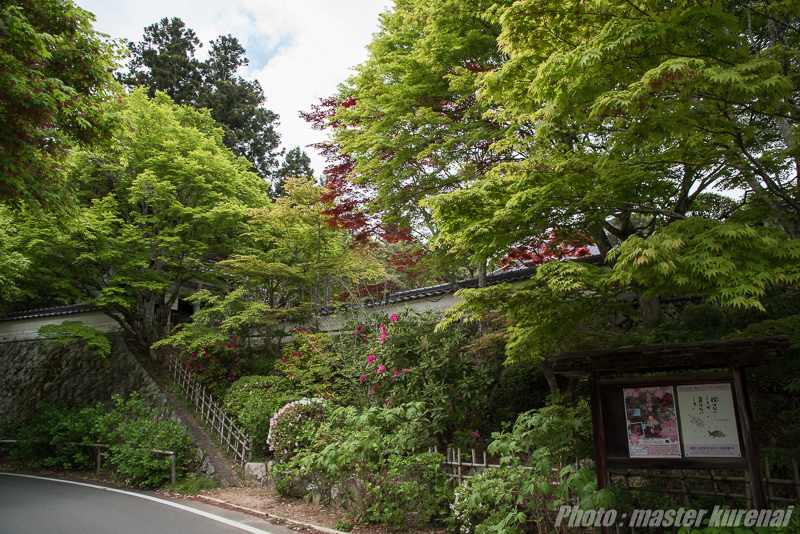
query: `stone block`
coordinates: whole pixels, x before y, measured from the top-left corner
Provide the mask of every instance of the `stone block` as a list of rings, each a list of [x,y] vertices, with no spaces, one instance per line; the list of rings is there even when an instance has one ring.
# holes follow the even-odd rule
[[[260,462],[250,462],[245,464],[244,469],[244,474],[245,478],[252,480],[259,481],[265,477],[267,473],[267,469],[265,464]]]

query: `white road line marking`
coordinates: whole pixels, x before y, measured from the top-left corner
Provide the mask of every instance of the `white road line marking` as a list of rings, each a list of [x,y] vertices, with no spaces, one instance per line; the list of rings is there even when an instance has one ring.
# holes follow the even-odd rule
[[[266,531],[246,525],[203,511],[155,497],[119,489],[106,487],[80,482],[50,478],[24,474],[0,472],[0,475],[12,476],[50,481],[76,485],[128,495],[156,502],[208,518],[221,523],[255,534],[274,534]]]

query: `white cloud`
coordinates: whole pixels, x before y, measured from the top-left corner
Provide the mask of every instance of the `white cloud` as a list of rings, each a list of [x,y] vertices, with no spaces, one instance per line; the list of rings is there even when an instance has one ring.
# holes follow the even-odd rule
[[[221,35],[230,34],[238,38],[246,49],[252,65],[241,75],[260,82],[267,98],[267,107],[281,116],[279,130],[284,148],[302,147],[324,139],[324,133],[313,131],[298,115],[299,111],[307,111],[322,98],[332,95],[336,90],[336,86],[350,76],[350,69],[366,59],[367,53],[365,48],[378,28],[379,14],[391,6],[391,0],[292,0],[230,0],[226,2],[215,0],[172,0],[168,1],[144,0],[134,3],[117,0],[75,0],[77,4],[96,15],[95,29],[113,37],[141,41],[143,28],[164,18],[179,17],[205,44]],[[320,175],[325,163],[312,148],[304,148],[311,158],[316,174]]]

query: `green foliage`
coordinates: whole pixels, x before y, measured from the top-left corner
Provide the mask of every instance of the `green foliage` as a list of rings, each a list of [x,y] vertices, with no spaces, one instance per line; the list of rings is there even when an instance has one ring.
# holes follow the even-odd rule
[[[340,364],[339,359],[332,349],[332,343],[328,334],[314,332],[304,328],[299,330],[294,330],[293,341],[284,347],[281,360],[275,363],[275,370],[288,380],[292,385],[297,396],[302,397],[308,396],[330,398],[333,393],[332,381],[335,373]]]
[[[305,399],[289,402],[272,415],[269,421],[269,433],[267,441],[270,450],[279,461],[284,462],[312,446],[321,423],[325,421],[328,412],[325,401],[321,398]]]
[[[253,437],[255,453],[267,453],[267,439],[270,428],[270,418],[280,409],[296,397],[293,391],[291,383],[284,378],[276,376],[245,376],[234,382],[228,390],[223,403],[226,412],[235,418],[249,436]]]
[[[192,440],[191,436],[179,422],[171,419],[161,420],[153,420],[156,415],[155,410],[150,417],[127,419],[121,423],[117,430],[124,441],[112,445],[110,449],[110,461],[117,465],[117,475],[125,479],[126,483],[142,487],[154,487],[163,485],[170,480],[171,458],[167,455],[152,452],[151,450],[174,451],[176,458],[176,468],[180,471],[185,471],[188,460],[187,449]]]
[[[370,406],[390,406],[412,402],[421,402],[429,425],[429,435],[437,437],[442,443],[474,444],[474,433],[487,425],[488,397],[500,367],[491,357],[466,349],[477,336],[476,329],[461,325],[453,325],[445,329],[436,328],[436,323],[442,316],[436,312],[421,313],[409,311],[380,321],[375,325],[358,325],[347,335],[342,338],[353,338],[354,365],[351,372],[359,377],[358,391]],[[348,339],[343,339],[342,343],[350,343]]]
[[[310,478],[313,484],[328,488],[337,483],[340,488],[347,489],[359,510],[356,514],[362,522],[387,524],[400,526],[440,519],[446,512],[451,491],[448,485],[448,477],[439,468],[443,458],[440,454],[423,452],[428,442],[428,424],[420,402],[388,407],[373,407],[361,410],[351,406],[335,409],[317,431],[314,446],[298,454],[282,468],[284,480],[281,487],[286,491],[292,487],[285,481],[300,476]]]
[[[53,340],[52,346],[66,345],[77,339],[82,339],[88,348],[92,350],[96,356],[103,357],[107,357],[110,353],[111,346],[108,337],[102,332],[94,328],[85,326],[81,321],[64,321],[59,325],[50,324],[41,326],[37,332],[37,334],[42,337]]]
[[[217,340],[212,343],[207,342],[200,352],[193,352],[183,358],[188,368],[187,373],[194,376],[199,383],[207,387],[214,393],[221,394],[237,379],[244,373],[245,366],[239,353],[241,350],[237,344],[239,343],[237,335],[232,335],[229,339]]]
[[[68,229],[54,221],[20,220],[18,232],[28,237],[24,252],[34,264],[28,284],[69,302],[79,298],[95,305],[117,321],[142,352],[166,335],[170,309],[186,285],[201,281],[221,283],[212,262],[233,252],[245,218],[245,207],[267,203],[265,184],[255,175],[246,171],[247,163],[235,157],[224,146],[210,116],[177,106],[162,94],[149,101],[143,91],[135,91],[120,101],[115,109],[126,117],[128,123],[115,131],[115,143],[106,150],[72,152],[68,178],[80,202],[79,225]]]
[[[525,360],[511,364],[503,369],[489,396],[488,405],[489,420],[495,422],[494,430],[498,429],[501,422],[515,420],[519,414],[545,405],[549,389],[544,377],[539,363],[531,360]]]
[[[612,495],[606,490],[597,491],[595,475],[587,468],[576,469],[575,458],[584,458],[591,450],[591,422],[587,405],[583,404],[576,407],[552,405],[542,409],[521,414],[510,431],[493,434],[494,441],[489,445],[488,453],[500,455],[500,468],[490,468],[466,481],[456,489],[450,521],[453,527],[464,533],[502,532],[508,534],[539,532],[541,527],[552,529],[558,507],[563,504],[579,504],[582,509],[607,508],[613,504]]]
[[[100,404],[92,408],[43,405],[29,415],[16,434],[17,443],[11,449],[10,456],[35,467],[62,467],[68,469],[87,469],[95,464],[95,448],[84,445],[72,445],[66,442],[82,444],[110,444],[108,451],[103,453],[109,462],[117,466],[117,475],[124,478],[129,483],[144,487],[161,485],[170,479],[170,460],[168,456],[151,453],[150,449],[175,451],[177,469],[185,472],[188,461],[187,449],[191,441],[191,436],[177,421],[159,418],[158,410],[149,408],[145,399],[134,392],[127,401],[115,394],[113,407],[109,412]]]
[[[120,56],[120,46],[92,29],[93,15],[77,6],[70,0],[7,0],[0,7],[0,114],[3,118],[0,130],[3,148],[0,154],[0,200],[18,208],[25,206],[30,215],[41,215],[43,211],[56,211],[62,214],[73,213],[72,198],[64,181],[63,167],[67,154],[76,144],[95,145],[105,142],[118,118],[104,104],[120,92],[110,73]]]
[[[93,408],[85,407],[78,407],[70,409],[63,405],[40,405],[37,410],[28,414],[24,424],[17,430],[15,438],[18,442],[11,447],[10,457],[24,462],[33,467],[62,467],[66,469],[88,469],[95,463],[95,448],[80,445],[72,445],[66,442],[80,443],[99,443],[93,439],[98,437],[96,428],[98,422],[106,414],[101,404]]]
[[[151,98],[158,92],[165,92],[178,104],[192,106],[197,110],[208,109],[211,116],[223,130],[223,143],[237,155],[248,159],[255,172],[266,180],[276,171],[280,137],[276,130],[278,115],[264,107],[266,99],[259,81],[248,81],[237,75],[238,68],[250,64],[237,38],[230,35],[218,37],[211,45],[208,59],[202,63],[193,57],[197,48],[202,45],[192,29],[186,28],[180,18],[164,19],[145,28],[142,43],[128,43],[131,59],[128,65],[129,72],[117,76],[129,88],[144,87]]]
[[[165,493],[184,495],[188,497],[193,497],[205,492],[220,488],[220,483],[214,479],[194,473],[189,473],[174,484],[167,484],[162,489]]]

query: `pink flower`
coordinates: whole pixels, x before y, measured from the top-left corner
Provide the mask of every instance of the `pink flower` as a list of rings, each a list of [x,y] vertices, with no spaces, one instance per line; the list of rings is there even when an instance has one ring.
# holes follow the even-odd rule
[[[221,342],[220,341],[216,341],[216,343],[218,346]]]
[[[387,369],[384,365],[380,365],[377,370],[377,374],[380,374],[387,370]]]
[[[373,389],[370,393],[370,395],[375,395],[375,389]]]
[[[238,339],[237,336],[233,336],[232,339],[234,341],[236,341]]]
[[[362,384],[366,379],[366,375],[360,375],[359,380]]]
[[[379,330],[385,332],[387,329],[386,325],[381,325],[379,328]]]
[[[368,363],[370,363],[376,360],[376,359],[375,355],[369,355],[368,358]]]
[[[369,339],[365,338],[364,341],[364,343],[368,343],[369,341]]]
[[[404,374],[410,371],[410,369],[406,368],[404,368],[403,371]]]
[[[394,370],[393,373],[393,377],[397,377],[400,376],[398,370]]]
[[[229,348],[233,347],[233,345],[231,344],[227,344],[226,347]]]
[[[476,429],[470,433],[470,436],[475,439],[480,439],[480,436],[478,430]]]
[[[205,374],[208,375],[211,373],[207,370],[206,372],[205,370]]]
[[[288,374],[288,376],[292,376],[293,374],[294,373],[290,372],[286,374]]]
[[[399,318],[400,317],[396,314],[392,314],[390,317],[390,322],[392,323],[396,322]]]
[[[214,361],[215,364],[218,364],[219,362],[218,358],[217,360],[216,358]]]
[[[382,345],[387,338],[388,336],[389,335],[385,332],[381,332],[380,338],[380,342]]]
[[[195,353],[192,353],[191,356],[193,358],[195,358],[197,355],[196,351]]]
[[[288,363],[289,360],[285,358],[283,359],[282,360],[283,363]]]

